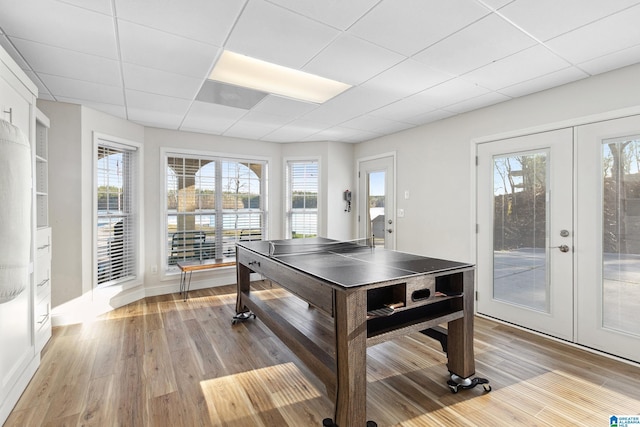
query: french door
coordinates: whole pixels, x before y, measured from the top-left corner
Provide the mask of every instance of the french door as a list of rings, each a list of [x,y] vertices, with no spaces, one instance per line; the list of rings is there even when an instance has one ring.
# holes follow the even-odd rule
[[[560,130],[508,139],[478,145],[478,312],[564,339],[573,340],[573,298],[572,279],[573,269],[572,180],[572,129]]]
[[[640,115],[577,127],[577,140],[580,145],[577,155],[576,167],[580,179],[577,184],[577,216],[576,243],[578,247],[576,277],[579,291],[577,295],[577,342],[640,363]]]
[[[640,116],[635,116],[478,144],[477,192],[478,312],[553,336],[635,361],[640,361]]]

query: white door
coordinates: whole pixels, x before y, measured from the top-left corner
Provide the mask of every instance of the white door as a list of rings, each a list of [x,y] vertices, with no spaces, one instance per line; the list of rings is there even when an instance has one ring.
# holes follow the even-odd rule
[[[391,249],[395,249],[395,199],[394,168],[395,160],[393,155],[379,158],[359,161],[358,212],[358,230],[360,238],[373,237],[376,246]]]
[[[572,196],[573,178],[572,155],[573,135],[572,128],[553,131],[478,144],[477,193],[478,251],[477,270],[478,280],[477,309],[480,313],[564,339],[573,340],[573,219]]]
[[[577,203],[576,254],[577,260],[576,279],[578,291],[577,296],[577,339],[579,343],[625,358],[640,362],[640,115],[577,127],[577,184],[576,199]]]

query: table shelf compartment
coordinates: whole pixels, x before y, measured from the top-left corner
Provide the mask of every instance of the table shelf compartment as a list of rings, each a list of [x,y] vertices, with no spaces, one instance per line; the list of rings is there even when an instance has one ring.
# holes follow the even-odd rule
[[[464,288],[463,272],[456,273],[435,277],[435,291],[444,294],[448,296],[460,296],[463,294]]]
[[[367,337],[370,339],[391,332],[400,331],[400,333],[407,333],[402,331],[407,328],[420,326],[421,329],[424,324],[436,320],[437,324],[447,322],[463,316],[463,310],[458,309],[453,302],[460,298],[448,298],[444,300],[410,309],[400,310],[389,316],[384,317],[372,318],[367,321]]]
[[[382,308],[391,304],[401,303],[406,306],[406,291],[407,287],[406,282],[367,290],[367,311],[369,311]]]

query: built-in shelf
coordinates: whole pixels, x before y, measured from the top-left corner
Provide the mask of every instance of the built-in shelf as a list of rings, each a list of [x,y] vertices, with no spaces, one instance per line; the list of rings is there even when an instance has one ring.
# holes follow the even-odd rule
[[[41,111],[36,109],[36,126],[34,155],[35,159],[35,206],[36,236],[35,271],[35,301],[34,310],[35,344],[37,352],[41,351],[44,346],[51,336],[51,251],[52,247],[48,213],[49,203],[48,132],[50,121]]]
[[[49,226],[48,209],[48,137],[49,122],[48,118],[37,109],[36,120],[35,151],[35,174],[36,196],[36,228],[43,228]]]

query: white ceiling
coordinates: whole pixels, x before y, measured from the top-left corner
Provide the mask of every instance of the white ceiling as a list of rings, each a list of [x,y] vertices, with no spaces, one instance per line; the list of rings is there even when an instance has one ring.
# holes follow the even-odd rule
[[[42,99],[82,104],[144,125],[277,142],[332,140],[356,143],[640,62],[640,0],[213,0],[0,0],[0,43],[36,83]],[[248,110],[194,100],[223,49],[232,51],[348,83],[354,87],[320,106],[270,95]]]

